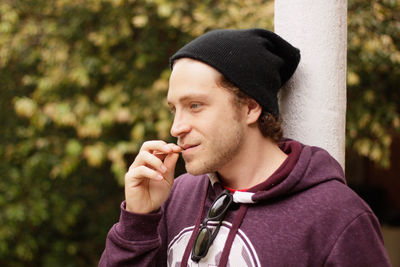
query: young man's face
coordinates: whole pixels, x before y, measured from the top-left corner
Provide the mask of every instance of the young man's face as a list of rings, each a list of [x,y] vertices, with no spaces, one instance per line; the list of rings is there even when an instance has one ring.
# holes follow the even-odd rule
[[[240,151],[245,139],[247,125],[244,119],[244,109],[238,106],[233,103],[233,94],[226,89],[220,87],[217,83],[222,75],[211,67],[201,62],[194,60],[185,58],[177,61],[174,66],[170,79],[168,95],[168,102],[175,115],[173,124],[171,128],[171,135],[178,138],[178,144],[185,149],[182,153],[185,162],[187,171],[194,175],[203,174],[217,171],[226,166]]]

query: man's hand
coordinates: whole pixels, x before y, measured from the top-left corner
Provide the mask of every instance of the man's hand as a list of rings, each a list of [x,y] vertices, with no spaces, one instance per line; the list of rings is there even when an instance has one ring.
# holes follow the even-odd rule
[[[168,144],[163,141],[147,141],[142,146],[138,154],[125,176],[125,189],[126,209],[131,212],[139,213],[143,214],[152,212],[158,210],[163,203],[167,200],[171,191],[174,180],[174,172],[177,160],[182,148],[172,143]]]

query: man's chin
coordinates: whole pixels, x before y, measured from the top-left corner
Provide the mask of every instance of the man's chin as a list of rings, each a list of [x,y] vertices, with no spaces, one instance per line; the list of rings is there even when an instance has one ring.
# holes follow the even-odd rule
[[[188,168],[186,167],[187,174],[188,173],[194,176],[200,175],[205,173],[204,172],[198,171],[200,170]]]
[[[210,172],[206,168],[202,168],[198,166],[193,166],[193,164],[190,164],[186,163],[185,165],[186,171],[190,174],[195,176],[198,175],[206,174]]]

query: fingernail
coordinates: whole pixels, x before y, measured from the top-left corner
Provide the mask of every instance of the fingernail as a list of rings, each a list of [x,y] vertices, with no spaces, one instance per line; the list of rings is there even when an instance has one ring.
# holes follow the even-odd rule
[[[159,180],[163,180],[165,178],[163,176],[158,174],[157,177]]]
[[[167,170],[167,168],[163,165],[161,165],[161,169],[164,174]]]
[[[174,150],[179,152],[180,151],[183,149],[179,146],[174,144],[173,146]]]

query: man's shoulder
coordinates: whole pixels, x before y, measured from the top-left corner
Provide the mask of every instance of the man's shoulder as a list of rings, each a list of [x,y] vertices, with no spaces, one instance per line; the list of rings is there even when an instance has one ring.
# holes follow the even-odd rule
[[[310,195],[307,196],[313,198],[313,205],[318,206],[320,211],[329,217],[336,216],[334,215],[340,214],[340,218],[343,220],[351,220],[358,216],[362,214],[367,213],[373,214],[372,210],[366,202],[355,192],[347,185],[336,179],[331,180],[326,182],[307,190]]]

